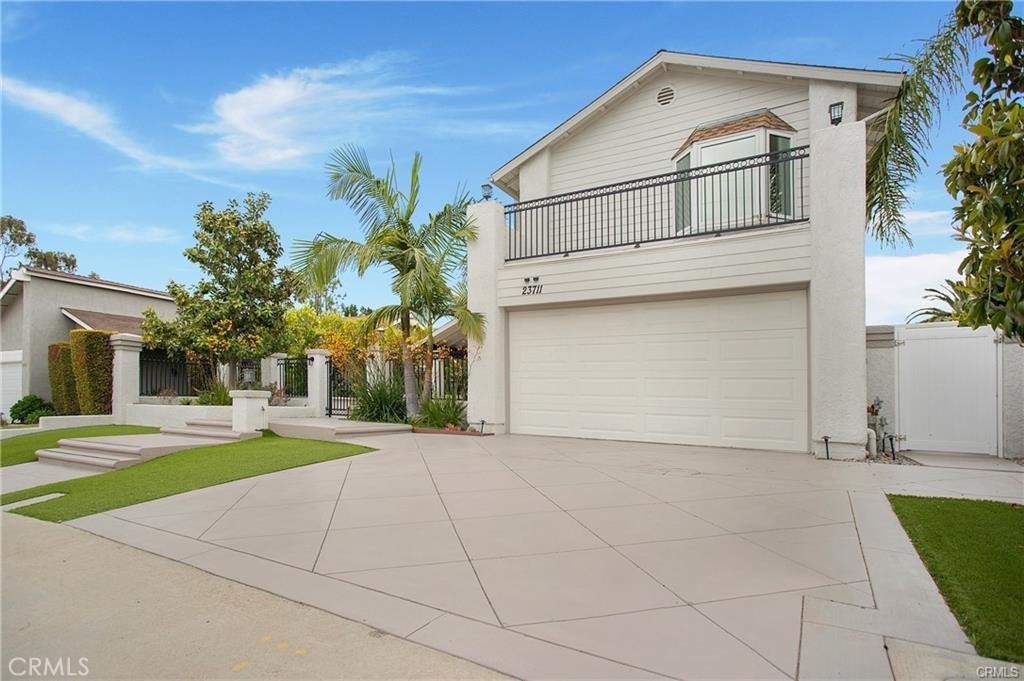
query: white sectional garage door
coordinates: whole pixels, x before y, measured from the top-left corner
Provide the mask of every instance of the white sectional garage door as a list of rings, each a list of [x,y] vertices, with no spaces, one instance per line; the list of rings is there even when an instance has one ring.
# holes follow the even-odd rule
[[[510,428],[513,433],[801,451],[808,450],[806,294],[804,290],[735,296],[511,312],[509,316]]]

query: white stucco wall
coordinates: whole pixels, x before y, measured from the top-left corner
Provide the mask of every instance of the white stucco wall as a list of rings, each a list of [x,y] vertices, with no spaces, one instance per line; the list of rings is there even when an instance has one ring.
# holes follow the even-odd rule
[[[468,302],[470,309],[483,314],[486,320],[486,337],[482,344],[469,339],[467,343],[469,379],[467,409],[467,420],[471,423],[486,422],[485,431],[501,433],[506,432],[507,416],[507,334],[505,309],[498,304],[497,274],[504,263],[506,244],[506,234],[503,205],[496,201],[488,201],[471,205],[468,212],[479,232],[478,238],[468,243],[468,265],[467,270]]]
[[[1002,416],[1003,456],[1011,458],[1024,458],[1024,346],[1010,342],[1003,342],[1002,349],[1003,412]]]
[[[863,458],[866,438],[865,414],[866,404],[866,355],[864,335],[865,296],[864,245],[865,211],[865,169],[866,141],[864,123],[857,122],[811,130],[811,212],[815,218],[811,236],[811,284],[809,294],[810,321],[811,439],[816,456],[823,457],[827,453],[823,438],[830,437],[829,454],[839,458]]]

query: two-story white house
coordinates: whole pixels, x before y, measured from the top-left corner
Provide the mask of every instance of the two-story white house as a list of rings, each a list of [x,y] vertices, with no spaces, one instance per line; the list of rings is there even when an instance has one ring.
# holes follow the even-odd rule
[[[661,51],[495,172],[490,180],[515,200],[509,206],[486,200],[470,208],[481,236],[469,248],[470,306],[488,317],[488,335],[483,345],[471,344],[468,418],[499,432],[809,452],[836,457],[863,457],[866,432],[864,293],[865,161],[870,146],[865,119],[883,110],[902,80],[899,73],[734,59]]]

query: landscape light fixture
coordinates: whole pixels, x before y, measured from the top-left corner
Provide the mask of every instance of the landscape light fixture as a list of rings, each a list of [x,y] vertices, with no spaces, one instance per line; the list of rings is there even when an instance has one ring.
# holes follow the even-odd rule
[[[493,188],[491,184],[485,183],[481,185],[482,195],[484,200],[491,200],[492,196]]]
[[[831,125],[835,126],[842,122],[844,106],[844,102],[840,101],[832,104],[829,107],[829,114]]]

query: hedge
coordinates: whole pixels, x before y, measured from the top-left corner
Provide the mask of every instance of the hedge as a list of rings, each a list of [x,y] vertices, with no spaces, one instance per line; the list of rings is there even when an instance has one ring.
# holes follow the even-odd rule
[[[76,390],[76,384],[72,366],[70,343],[65,342],[51,344],[48,348],[48,368],[52,399],[56,412],[60,415],[75,415],[79,413],[78,400]]]
[[[109,332],[79,329],[70,332],[71,357],[80,414],[111,414],[113,354],[113,349],[109,345]]]

